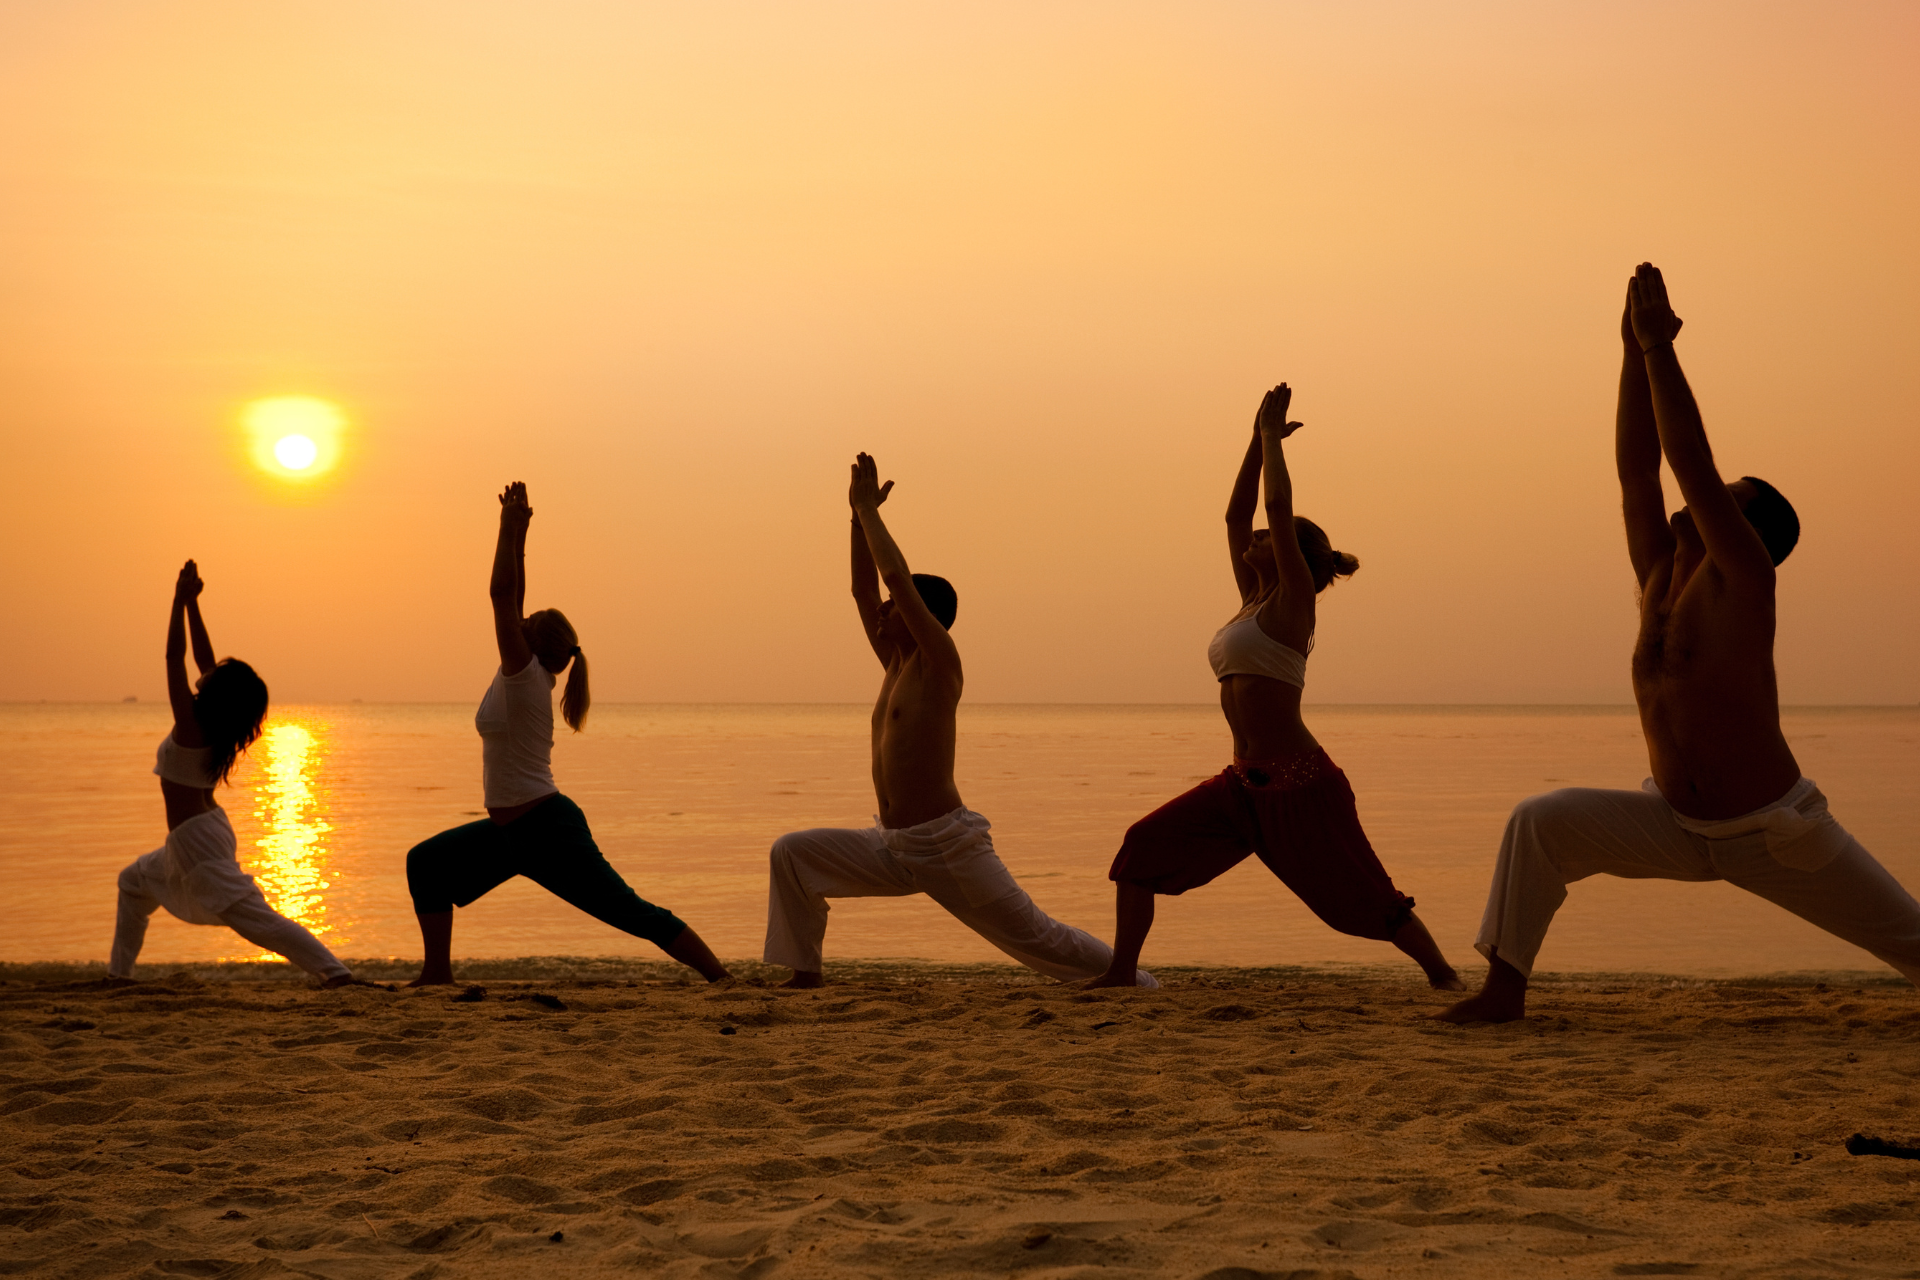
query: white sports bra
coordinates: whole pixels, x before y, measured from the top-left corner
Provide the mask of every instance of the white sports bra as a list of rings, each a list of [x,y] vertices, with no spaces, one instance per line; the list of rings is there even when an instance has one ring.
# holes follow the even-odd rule
[[[1259,626],[1255,614],[1229,622],[1216,633],[1208,647],[1208,659],[1218,680],[1233,675],[1257,675],[1277,680],[1303,689],[1307,656],[1265,634]]]
[[[159,746],[153,773],[166,781],[199,789],[212,789],[217,781],[208,777],[212,751],[209,747],[190,748],[179,745],[170,733]]]

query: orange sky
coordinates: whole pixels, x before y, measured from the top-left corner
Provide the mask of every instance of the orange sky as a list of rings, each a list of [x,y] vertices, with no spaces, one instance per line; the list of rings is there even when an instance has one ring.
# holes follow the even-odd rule
[[[12,484],[0,518],[10,622],[0,648],[0,699],[161,697],[165,603],[180,559],[200,559],[217,649],[253,660],[281,699],[477,699],[493,664],[485,588],[500,483],[526,479],[534,502],[529,605],[559,604],[576,620],[603,700],[864,700],[876,676],[846,596],[844,480],[851,452],[866,447],[899,484],[886,510],[914,566],[955,580],[971,699],[1017,701],[1206,701],[1205,641],[1234,603],[1218,518],[1262,388],[1289,379],[1307,429],[1292,452],[1298,502],[1365,566],[1326,598],[1307,692],[1314,701],[1625,701],[1634,609],[1609,460],[1619,298],[1635,261],[1662,264],[1688,328],[1680,343],[1725,469],[1770,477],[1797,502],[1808,532],[1781,576],[1780,685],[1788,702],[1920,701],[1920,542],[1913,521],[1920,336],[1920,9],[1905,4],[732,4],[232,3],[8,5],[0,9],[0,426]],[[286,393],[337,400],[354,424],[327,484],[294,491],[252,466],[237,421],[247,400]]]

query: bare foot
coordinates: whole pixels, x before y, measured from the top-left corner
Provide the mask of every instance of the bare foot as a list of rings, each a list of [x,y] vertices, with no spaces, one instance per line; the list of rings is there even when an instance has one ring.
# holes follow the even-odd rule
[[[394,989],[391,985],[360,979],[350,974],[346,974],[325,980],[322,984],[323,989],[337,989],[348,986],[360,986],[369,987],[390,991]]]
[[[1465,991],[1467,986],[1455,970],[1448,968],[1443,972],[1437,973],[1430,971],[1427,974],[1429,984],[1432,989],[1444,991]]]
[[[450,971],[442,973],[433,973],[423,972],[419,977],[404,985],[408,988],[442,985],[454,985],[455,981]]]
[[[1429,1016],[1433,1019],[1455,1023],[1485,1022],[1502,1023],[1517,1020],[1525,1016],[1524,999],[1515,1000],[1484,991]]]
[[[1072,984],[1078,988],[1087,990],[1107,988],[1134,987],[1138,985],[1138,980],[1135,974],[1118,975],[1110,971],[1097,977]]]
[[[786,989],[812,989],[824,986],[823,973],[816,971],[808,971],[794,970],[792,976],[785,982],[778,985]]]
[[[1525,1016],[1528,978],[1496,955],[1491,958],[1486,982],[1479,993],[1430,1016],[1434,1019],[1456,1023],[1480,1022],[1501,1023],[1517,1020]]]

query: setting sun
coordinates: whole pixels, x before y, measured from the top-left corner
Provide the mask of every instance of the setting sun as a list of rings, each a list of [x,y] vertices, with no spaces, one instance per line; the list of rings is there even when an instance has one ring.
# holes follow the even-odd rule
[[[290,470],[300,471],[311,467],[317,456],[317,447],[311,438],[304,435],[295,434],[283,437],[274,445],[274,454],[277,461]]]
[[[266,473],[287,480],[307,480],[330,471],[339,459],[347,419],[339,407],[325,400],[304,396],[280,396],[251,401],[242,415],[253,461]]]

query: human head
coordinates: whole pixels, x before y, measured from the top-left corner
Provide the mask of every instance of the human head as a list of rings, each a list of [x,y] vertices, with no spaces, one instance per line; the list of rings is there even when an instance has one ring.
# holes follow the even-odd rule
[[[563,613],[556,609],[543,609],[524,619],[522,626],[529,647],[545,669],[555,674],[567,669],[568,675],[562,698],[562,713],[566,723],[576,732],[580,731],[588,712],[590,701],[587,666],[574,629]]]
[[[949,630],[957,613],[957,594],[949,581],[939,576],[914,573],[911,577],[920,598],[937,621]],[[880,605],[879,623],[881,635],[894,645],[911,647],[915,642],[893,599],[889,598]]]
[[[1296,538],[1313,580],[1316,594],[1325,590],[1335,577],[1350,577],[1359,567],[1359,560],[1350,554],[1333,549],[1324,530],[1314,522],[1302,516],[1294,516]],[[1271,586],[1276,574],[1270,547],[1270,531],[1266,529],[1254,530],[1253,538],[1245,557],[1259,575],[1264,588]]]
[[[248,663],[230,658],[222,660],[198,680],[193,700],[194,717],[205,745],[211,749],[208,776],[224,782],[239,757],[259,736],[269,702],[268,687]]]
[[[1751,493],[1742,503],[1742,513],[1759,534],[1775,566],[1781,564],[1796,546],[1800,535],[1800,522],[1792,505],[1778,490],[1765,481],[1753,476],[1744,476],[1739,483],[1750,487]]]
[[[957,615],[957,593],[949,581],[937,575],[914,573],[911,578],[921,599],[935,618],[949,631]]]

